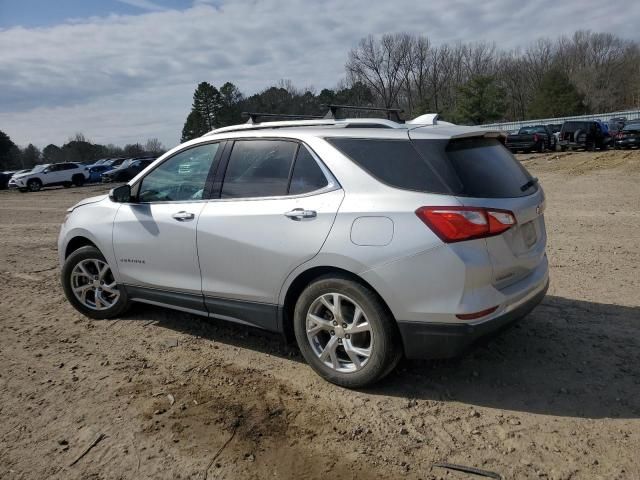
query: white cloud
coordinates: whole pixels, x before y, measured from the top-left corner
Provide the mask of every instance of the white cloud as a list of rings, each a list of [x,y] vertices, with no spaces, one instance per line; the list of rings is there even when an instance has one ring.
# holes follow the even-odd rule
[[[15,28],[0,30],[0,128],[21,145],[33,142],[41,146],[51,142],[59,144],[76,131],[81,131],[96,141],[122,143],[158,136],[168,147],[177,143],[195,84],[205,80],[219,86],[226,81],[233,81],[244,93],[253,93],[286,77],[299,86],[332,87],[343,75],[347,52],[363,35],[407,31],[425,34],[435,43],[486,40],[505,48],[523,45],[539,37],[569,34],[578,29],[613,32],[627,38],[638,38],[639,13],[633,0],[621,0],[613,10],[606,2],[583,0],[579,3],[552,0],[524,3],[511,0],[488,0],[484,2],[433,0],[427,2],[375,0],[329,0],[319,1],[289,0],[234,0],[230,3],[197,1],[192,7],[182,11],[170,10],[154,11],[134,16],[111,15],[107,17],[81,20],[45,28]],[[153,1],[125,0],[153,10]]]

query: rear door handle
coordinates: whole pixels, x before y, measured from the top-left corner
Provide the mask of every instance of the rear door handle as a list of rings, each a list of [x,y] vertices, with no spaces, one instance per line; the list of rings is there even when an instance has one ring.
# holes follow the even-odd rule
[[[192,213],[184,211],[180,211],[180,212],[175,213],[171,216],[175,219],[179,221],[191,220],[195,218],[195,215]]]
[[[293,220],[301,220],[307,218],[315,218],[317,215],[316,211],[310,210],[305,210],[301,208],[297,208],[292,210],[285,213],[284,215],[289,218]]]

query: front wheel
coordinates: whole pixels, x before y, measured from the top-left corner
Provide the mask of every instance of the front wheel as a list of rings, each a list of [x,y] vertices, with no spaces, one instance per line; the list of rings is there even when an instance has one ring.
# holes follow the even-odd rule
[[[32,179],[27,182],[27,184],[28,190],[32,192],[36,192],[42,189],[42,182],[38,179]]]
[[[380,299],[368,288],[353,280],[339,276],[326,276],[320,278],[308,286],[302,293],[297,301],[294,313],[294,328],[297,342],[302,354],[309,365],[322,377],[332,383],[349,388],[361,388],[372,384],[380,380],[396,366],[402,355],[398,331],[394,319]]]
[[[71,253],[65,262],[62,271],[62,283],[65,294],[68,300],[78,311],[91,318],[98,319],[113,318],[125,312],[129,304],[126,292],[121,286],[117,285],[111,268],[104,257],[98,249],[92,246],[85,246]]]

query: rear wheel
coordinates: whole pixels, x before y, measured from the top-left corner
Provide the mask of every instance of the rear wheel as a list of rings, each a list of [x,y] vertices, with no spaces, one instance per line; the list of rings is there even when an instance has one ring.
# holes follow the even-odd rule
[[[297,342],[304,357],[311,367],[322,377],[332,383],[349,388],[359,388],[370,385],[383,378],[397,365],[402,353],[397,327],[393,318],[379,298],[368,288],[350,279],[340,276],[326,276],[320,278],[308,286],[301,294],[296,304],[294,315],[294,328]]]
[[[126,292],[121,286],[117,285],[111,269],[105,258],[98,249],[92,246],[85,246],[73,252],[66,260],[62,270],[62,283],[65,294],[70,303],[79,311],[90,318],[98,319],[113,318],[125,312],[129,304]]]
[[[85,184],[85,179],[84,175],[78,174],[77,174],[72,177],[72,181],[75,186],[79,187]]]
[[[32,179],[27,182],[27,187],[29,191],[35,192],[41,190],[42,186],[42,182],[38,179]]]

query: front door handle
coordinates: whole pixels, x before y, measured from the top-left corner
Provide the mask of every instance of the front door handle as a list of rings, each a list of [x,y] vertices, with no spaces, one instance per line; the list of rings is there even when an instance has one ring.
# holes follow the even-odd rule
[[[310,210],[305,210],[301,208],[297,208],[292,210],[285,213],[284,215],[289,218],[293,220],[301,220],[307,218],[315,218],[317,215],[316,211]]]
[[[180,211],[172,215],[173,218],[179,221],[191,220],[195,218],[195,215],[192,213],[184,211]]]

